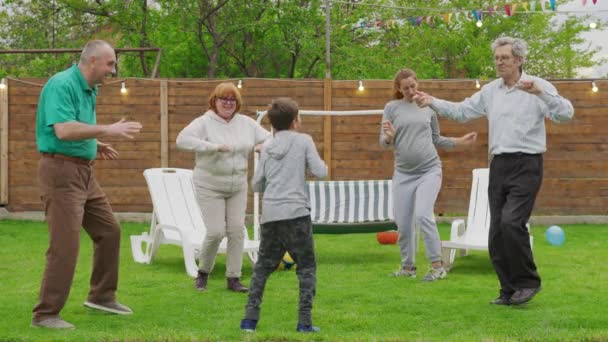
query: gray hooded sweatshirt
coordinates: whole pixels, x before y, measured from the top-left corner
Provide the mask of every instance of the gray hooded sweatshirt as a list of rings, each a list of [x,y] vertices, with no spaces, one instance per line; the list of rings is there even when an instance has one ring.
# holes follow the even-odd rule
[[[309,135],[289,130],[276,132],[274,137],[262,151],[259,162],[252,181],[252,187],[255,192],[264,192],[261,223],[297,218],[310,214],[310,203],[306,188],[306,170],[319,179],[327,176],[327,166],[320,157],[313,141]]]

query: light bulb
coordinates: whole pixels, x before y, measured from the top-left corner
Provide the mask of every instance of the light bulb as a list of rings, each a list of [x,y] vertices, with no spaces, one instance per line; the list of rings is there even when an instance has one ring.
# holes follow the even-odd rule
[[[242,80],[239,80],[237,84],[237,88],[240,89],[242,88]]]
[[[6,80],[7,79],[3,78],[2,79],[0,82],[0,89],[6,89]]]
[[[592,81],[592,92],[598,92],[599,90],[599,89],[594,81],[593,83]]]
[[[120,92],[123,94],[126,94],[127,93],[127,89],[125,83],[126,82],[122,82],[121,84],[121,88]]]
[[[476,80],[475,83],[475,87],[478,89],[480,89],[481,86],[479,80]]]
[[[597,28],[597,23],[595,22],[591,22],[589,25],[590,28],[593,29]]]
[[[483,24],[481,20],[479,20],[476,22],[476,26],[480,28],[484,25]]]
[[[359,80],[359,84],[358,89],[360,91],[364,91],[365,88],[364,87],[362,80]]]

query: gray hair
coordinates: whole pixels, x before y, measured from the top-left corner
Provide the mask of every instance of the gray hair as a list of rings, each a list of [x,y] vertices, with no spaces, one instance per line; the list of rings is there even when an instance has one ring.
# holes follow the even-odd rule
[[[526,42],[522,39],[509,37],[502,37],[495,39],[491,46],[493,52],[495,52],[496,48],[506,45],[511,45],[513,55],[525,58],[528,50],[528,46]]]
[[[80,63],[86,64],[91,57],[95,57],[99,58],[103,50],[107,47],[113,49],[110,44],[103,40],[90,40],[83,49],[80,58]]]

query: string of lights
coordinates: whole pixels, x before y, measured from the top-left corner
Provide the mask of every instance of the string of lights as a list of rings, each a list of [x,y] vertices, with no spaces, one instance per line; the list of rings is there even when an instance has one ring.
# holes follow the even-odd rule
[[[132,77],[114,80],[110,80],[99,86],[105,86],[117,83],[121,83],[120,93],[127,96],[128,92],[126,85],[128,80],[152,81],[157,82],[164,81],[168,83],[217,83],[218,81],[227,82],[234,82],[238,89],[243,89],[246,80],[252,80],[277,81],[293,82],[293,79],[272,79],[258,78],[214,80],[196,79],[198,80],[174,80],[153,78],[155,79]],[[472,83],[476,89],[481,89],[481,83],[479,79],[443,79],[439,80],[420,80],[421,82],[432,81],[446,83]],[[0,90],[4,91],[8,88],[7,79],[15,82],[43,88],[44,84],[36,83],[12,77],[5,77],[0,80]],[[591,91],[597,93],[600,89],[597,84],[601,81],[608,81],[604,79],[595,78],[593,79],[561,79],[558,81],[566,81],[572,83],[587,83],[591,82]],[[365,90],[364,80],[360,78],[357,82],[357,91],[362,94]],[[297,80],[301,83],[318,83],[323,82],[323,80]],[[333,80],[332,82],[338,83],[347,82],[351,83],[354,80]],[[370,80],[365,81],[387,81],[385,80]]]

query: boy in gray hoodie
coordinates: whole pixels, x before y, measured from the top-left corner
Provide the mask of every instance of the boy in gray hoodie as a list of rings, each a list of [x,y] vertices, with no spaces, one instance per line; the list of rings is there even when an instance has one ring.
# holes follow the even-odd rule
[[[261,153],[260,160],[252,181],[252,187],[255,192],[263,192],[263,205],[261,237],[258,259],[255,265],[249,291],[248,303],[245,308],[245,316],[240,325],[241,331],[255,331],[259,317],[263,294],[267,279],[277,267],[286,251],[291,255],[297,265],[296,273],[299,280],[299,320],[296,328],[297,332],[316,332],[320,329],[312,325],[311,311],[316,289],[316,266],[309,199],[306,190],[306,175],[307,171],[317,178],[327,177],[327,166],[319,156],[312,138],[308,135],[298,132],[300,122],[298,104],[288,98],[278,98],[273,101],[267,115],[275,132],[274,137]]]

